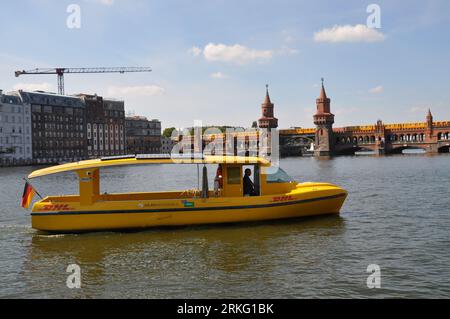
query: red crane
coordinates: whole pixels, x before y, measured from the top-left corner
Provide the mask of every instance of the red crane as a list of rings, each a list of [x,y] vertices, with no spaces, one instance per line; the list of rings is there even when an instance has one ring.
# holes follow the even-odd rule
[[[65,94],[64,85],[64,74],[69,73],[77,74],[84,73],[118,73],[125,74],[123,73],[146,72],[150,72],[153,70],[148,67],[116,67],[102,68],[99,67],[95,68],[59,68],[37,69],[26,71],[16,71],[14,76],[18,77],[22,75],[43,75],[56,74],[58,81],[58,92],[61,96]]]

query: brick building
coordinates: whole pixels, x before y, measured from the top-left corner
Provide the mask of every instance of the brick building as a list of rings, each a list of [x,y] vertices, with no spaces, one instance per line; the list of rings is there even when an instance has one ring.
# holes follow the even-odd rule
[[[89,158],[96,158],[104,156],[119,155],[125,154],[126,145],[125,132],[125,118],[124,101],[108,100],[96,95],[79,94],[78,97],[83,100],[86,108],[86,120],[87,142],[87,153]]]
[[[86,121],[85,108],[83,101],[75,97],[57,95],[50,93],[17,91],[23,102],[30,105],[31,109],[31,120],[32,142],[33,161],[37,163],[56,163],[81,160],[87,157],[86,129],[85,122]]]
[[[127,117],[126,120],[127,152],[127,154],[156,154],[161,153],[161,122],[158,120],[149,120],[145,117],[139,116],[135,116],[131,117]]]

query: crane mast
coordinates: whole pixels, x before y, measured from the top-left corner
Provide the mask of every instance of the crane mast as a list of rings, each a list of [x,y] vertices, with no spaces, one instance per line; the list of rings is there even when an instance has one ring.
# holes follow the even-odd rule
[[[101,73],[118,73],[122,74],[127,73],[146,72],[150,72],[153,70],[148,67],[97,67],[93,68],[39,68],[32,70],[26,71],[24,70],[15,72],[15,76],[18,77],[24,75],[47,75],[56,74],[58,82],[58,94],[63,95],[65,94],[64,81],[64,74],[81,74],[88,73],[86,74]]]

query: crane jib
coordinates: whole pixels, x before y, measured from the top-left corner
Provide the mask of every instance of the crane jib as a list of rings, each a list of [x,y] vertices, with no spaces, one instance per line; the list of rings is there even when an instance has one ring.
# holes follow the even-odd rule
[[[77,74],[86,73],[118,73],[122,74],[126,73],[147,72],[152,72],[152,69],[148,67],[100,67],[96,68],[61,68],[41,69],[37,68],[33,70],[26,71],[24,70],[15,72],[15,76],[18,77],[22,75],[43,75],[56,74],[58,78],[58,92],[60,95],[64,95],[64,80],[63,78],[65,73],[73,73]]]

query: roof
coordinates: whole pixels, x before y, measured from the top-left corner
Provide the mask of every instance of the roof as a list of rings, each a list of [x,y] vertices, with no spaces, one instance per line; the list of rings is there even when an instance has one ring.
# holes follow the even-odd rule
[[[170,156],[170,154],[150,154],[148,155],[131,155],[125,156],[107,157],[100,159],[89,160],[65,164],[55,166],[34,171],[28,177],[29,179],[50,175],[79,170],[96,168],[120,166],[157,164],[236,164],[253,165],[258,164],[264,166],[270,166],[270,162],[264,158],[258,157],[228,156],[207,156],[201,157],[197,156],[191,157],[191,155],[187,156]]]
[[[19,91],[19,94],[22,98],[25,103],[34,104],[44,105],[59,106],[70,107],[85,108],[85,103],[81,98],[74,96],[69,96],[61,95],[50,93],[36,91],[32,92],[24,91]]]
[[[320,99],[328,99],[328,97],[327,97],[323,83],[322,84],[319,100]]]
[[[21,105],[23,104],[21,99],[20,98],[20,97],[13,95],[6,95],[2,94],[1,96],[0,94],[0,104],[10,104]]]

